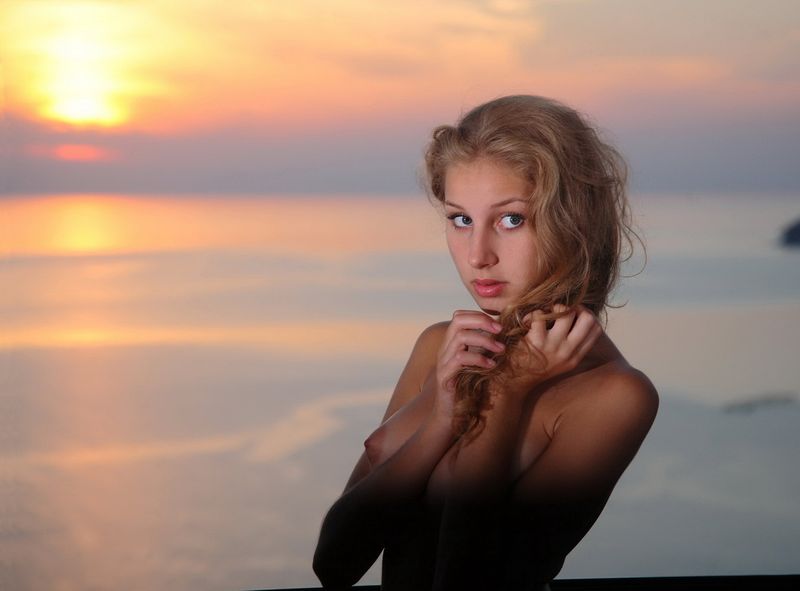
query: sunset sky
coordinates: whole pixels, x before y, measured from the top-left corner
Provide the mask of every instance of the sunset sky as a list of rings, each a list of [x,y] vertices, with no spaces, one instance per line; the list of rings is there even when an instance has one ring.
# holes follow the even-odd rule
[[[800,0],[0,0],[0,416],[11,419],[0,431],[0,465],[10,467],[10,521],[0,523],[0,563],[21,574],[13,589],[250,589],[306,587],[316,582],[311,562],[322,519],[379,419],[417,334],[461,309],[477,310],[447,251],[445,217],[424,198],[417,176],[430,130],[486,100],[516,92],[554,97],[587,114],[630,161],[632,225],[641,236],[612,300],[606,331],[630,364],[644,372],[656,386],[663,402],[656,428],[590,537],[566,563],[565,578],[798,572],[798,471],[792,468],[798,446],[800,295],[799,250],[779,247],[780,236],[800,215]],[[515,271],[506,260],[497,278]],[[378,582],[377,566],[362,584]]]
[[[800,189],[797,161],[800,141],[800,3],[793,0],[721,0],[653,2],[634,0],[452,0],[439,2],[352,0],[233,1],[190,0],[5,0],[0,7],[0,107],[0,193],[301,193],[324,194],[361,193],[401,194],[417,192],[416,172],[427,133],[436,124],[453,121],[464,108],[505,93],[534,93],[558,98],[591,115],[623,150],[633,167],[633,186],[641,191],[788,192]]]

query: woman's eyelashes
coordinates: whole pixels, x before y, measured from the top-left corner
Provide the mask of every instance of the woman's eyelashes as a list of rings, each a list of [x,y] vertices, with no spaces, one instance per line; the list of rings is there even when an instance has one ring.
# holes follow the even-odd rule
[[[519,213],[509,212],[501,215],[498,221],[498,225],[505,229],[511,230],[519,227],[523,225],[525,221],[525,216]],[[473,222],[472,218],[462,213],[452,213],[447,215],[447,219],[451,221],[454,227],[459,228],[466,228],[472,226]]]
[[[454,213],[447,216],[447,217],[452,223],[455,227],[460,228],[468,227],[472,224],[472,220],[470,217],[460,213]]]
[[[525,221],[525,217],[523,215],[516,213],[507,213],[502,215],[500,222],[503,227],[507,229],[512,229],[517,228],[523,225]]]

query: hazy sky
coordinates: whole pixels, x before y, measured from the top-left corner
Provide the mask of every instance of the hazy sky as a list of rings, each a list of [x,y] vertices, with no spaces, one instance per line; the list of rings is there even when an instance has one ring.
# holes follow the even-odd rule
[[[0,193],[79,192],[170,193],[416,193],[416,173],[429,129],[479,102],[508,93],[532,93],[558,98],[589,114],[623,150],[632,166],[634,187],[641,191],[767,192],[800,190],[797,156],[800,151],[800,3],[793,0],[678,0],[667,2],[632,0],[445,0],[440,2],[355,0],[230,1],[196,0],[5,0],[0,6],[0,52],[2,116],[0,123]]]

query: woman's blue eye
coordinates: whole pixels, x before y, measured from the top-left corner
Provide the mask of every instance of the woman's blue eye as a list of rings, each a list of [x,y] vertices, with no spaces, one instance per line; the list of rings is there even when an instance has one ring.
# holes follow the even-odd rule
[[[501,219],[501,223],[504,228],[511,229],[516,228],[520,226],[524,223],[525,219],[523,215],[517,214],[504,214]]]
[[[461,214],[455,214],[447,217],[453,222],[455,227],[459,227],[461,228],[470,226],[473,220],[468,216]]]

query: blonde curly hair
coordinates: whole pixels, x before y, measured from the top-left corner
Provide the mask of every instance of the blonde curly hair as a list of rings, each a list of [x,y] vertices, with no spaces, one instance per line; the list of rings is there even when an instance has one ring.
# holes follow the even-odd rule
[[[535,228],[540,260],[546,279],[530,288],[519,300],[501,312],[498,320],[504,328],[497,339],[506,344],[506,353],[492,356],[498,364],[493,368],[464,367],[457,376],[454,430],[458,435],[476,436],[484,426],[483,412],[489,405],[488,385],[514,373],[508,356],[522,344],[529,327],[524,317],[535,310],[544,311],[546,320],[562,316],[552,310],[557,303],[572,308],[581,303],[604,320],[610,295],[619,277],[620,263],[632,257],[634,240],[641,241],[631,225],[626,189],[627,167],[617,150],[600,138],[596,130],[577,111],[554,100],[536,96],[516,95],[490,101],[469,111],[454,125],[443,125],[435,128],[425,154],[426,189],[432,201],[443,204],[445,200],[445,177],[450,166],[487,158],[508,167],[528,181],[531,189],[528,202],[529,214]]]

